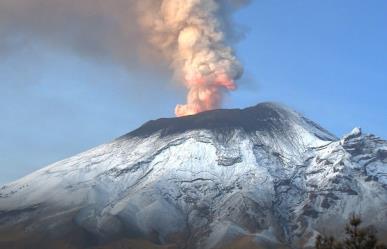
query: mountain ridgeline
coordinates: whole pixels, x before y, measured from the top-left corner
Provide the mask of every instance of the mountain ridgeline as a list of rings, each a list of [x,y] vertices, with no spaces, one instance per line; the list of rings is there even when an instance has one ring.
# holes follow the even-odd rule
[[[95,249],[144,248],[194,249],[283,248],[313,248],[317,237],[344,234],[343,226],[351,213],[361,213],[365,221],[377,227],[381,240],[387,236],[387,141],[371,134],[363,134],[359,127],[340,139],[295,111],[276,103],[263,103],[246,109],[216,110],[179,118],[167,118],[148,122],[139,128],[115,140],[51,165],[0,188],[0,248],[30,249],[39,248]]]

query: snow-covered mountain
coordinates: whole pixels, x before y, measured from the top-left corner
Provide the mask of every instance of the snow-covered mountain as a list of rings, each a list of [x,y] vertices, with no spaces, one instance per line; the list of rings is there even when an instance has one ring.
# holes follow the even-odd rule
[[[280,105],[272,103],[263,103],[253,107],[241,110],[217,110],[180,118],[161,119],[148,122],[138,129],[113,141],[49,166],[10,184],[3,186],[0,190],[0,248],[196,248],[204,249],[227,248],[297,248],[311,246],[319,233],[341,233],[345,222],[351,212],[361,213],[365,220],[378,228],[380,235],[387,235],[387,142],[373,135],[362,134],[359,127],[340,139],[301,115]]]

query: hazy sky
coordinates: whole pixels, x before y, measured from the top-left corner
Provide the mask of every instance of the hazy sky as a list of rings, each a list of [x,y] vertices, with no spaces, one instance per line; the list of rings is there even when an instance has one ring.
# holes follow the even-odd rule
[[[225,107],[246,107],[264,101],[277,101],[285,104],[309,117],[340,137],[356,126],[387,139],[387,33],[385,29],[387,22],[387,0],[366,1],[362,0],[301,0],[288,1],[276,0],[253,0],[251,4],[239,12],[235,18],[245,32],[244,38],[236,47],[237,53],[245,68],[245,75],[239,84],[239,90],[227,96]],[[70,50],[60,49],[32,38],[10,51],[0,46],[0,184],[14,180],[48,164],[101,144],[130,131],[150,119],[173,116],[174,104],[184,102],[185,90],[169,81],[170,75],[155,68],[128,71],[123,67],[102,58],[98,60],[76,54]],[[22,42],[16,39],[7,42],[12,44]]]

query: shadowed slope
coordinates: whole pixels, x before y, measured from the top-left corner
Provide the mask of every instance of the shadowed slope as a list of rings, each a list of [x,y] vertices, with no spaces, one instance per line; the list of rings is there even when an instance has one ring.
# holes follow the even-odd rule
[[[155,133],[160,132],[161,136],[165,136],[192,130],[200,130],[225,131],[235,129],[242,129],[247,132],[262,131],[270,132],[283,131],[289,128],[292,122],[302,121],[326,134],[323,140],[332,140],[336,137],[318,125],[295,112],[279,104],[268,102],[259,104],[255,106],[244,109],[222,109],[204,112],[196,115],[188,116],[177,118],[164,118],[147,122],[139,128],[122,137],[147,137]]]

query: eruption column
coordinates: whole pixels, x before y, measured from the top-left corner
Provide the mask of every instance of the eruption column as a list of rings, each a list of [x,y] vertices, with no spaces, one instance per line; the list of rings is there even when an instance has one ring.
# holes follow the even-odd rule
[[[175,111],[177,116],[188,115],[220,107],[222,103],[222,97],[228,91],[236,89],[235,81],[241,76],[243,69],[234,55],[232,48],[226,42],[233,30],[231,15],[233,11],[248,3],[250,0],[83,0],[79,1],[71,0],[0,0],[0,54],[17,51],[16,47],[25,46],[24,41],[36,40],[56,49],[70,49],[82,56],[86,56],[99,60],[103,59],[117,64],[121,64],[126,68],[136,70],[147,64],[153,65],[161,63],[160,57],[164,58],[174,73],[175,81],[183,83],[188,92],[186,104],[176,106]],[[140,86],[149,87],[152,92],[152,86]]]
[[[222,102],[222,97],[224,92],[237,89],[235,82],[241,75],[243,70],[242,67],[234,55],[231,47],[226,45],[225,22],[226,18],[220,10],[220,4],[226,2],[221,0],[170,0],[156,1],[148,0],[139,6],[145,10],[153,9],[153,11],[140,11],[140,13],[148,13],[140,18],[140,22],[142,26],[147,32],[150,43],[161,51],[170,63],[178,80],[183,82],[188,90],[187,103],[183,105],[177,105],[175,109],[176,116],[190,115],[220,107]]]

